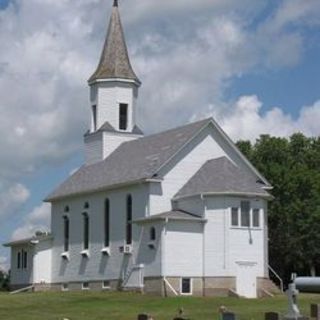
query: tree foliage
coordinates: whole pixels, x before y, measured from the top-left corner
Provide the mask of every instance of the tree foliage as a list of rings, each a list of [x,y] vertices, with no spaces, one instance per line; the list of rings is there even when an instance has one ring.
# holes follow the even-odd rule
[[[9,289],[10,276],[7,272],[6,274],[5,272],[0,270],[0,291],[8,291]]]
[[[308,138],[300,133],[292,135],[289,139],[273,137],[266,135],[261,136],[254,145],[247,141],[239,141],[237,144],[240,149],[273,186],[273,190],[270,191],[275,198],[269,205],[269,248],[270,264],[283,278],[288,280],[292,272],[304,275],[320,274],[320,146],[320,138]]]

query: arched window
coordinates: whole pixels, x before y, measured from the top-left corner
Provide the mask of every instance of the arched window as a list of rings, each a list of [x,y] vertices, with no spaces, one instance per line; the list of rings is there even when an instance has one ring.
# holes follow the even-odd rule
[[[109,199],[106,199],[105,202],[105,207],[104,224],[104,245],[105,247],[109,247],[110,237],[110,203]]]
[[[89,202],[85,202],[84,207],[84,209],[89,209],[90,205],[89,206]]]
[[[128,245],[132,244],[132,196],[130,195],[127,196],[127,201],[126,205],[127,213],[126,230],[126,242]]]
[[[69,212],[70,210],[69,206],[65,206],[64,211],[65,212]]]
[[[69,218],[66,216],[63,217],[64,223],[64,252],[68,252],[69,250]]]
[[[85,250],[89,249],[89,215],[87,213],[83,213],[83,228],[84,226],[83,233],[83,249]]]
[[[156,239],[156,231],[155,227],[151,227],[150,230],[150,239],[151,241],[155,241]]]

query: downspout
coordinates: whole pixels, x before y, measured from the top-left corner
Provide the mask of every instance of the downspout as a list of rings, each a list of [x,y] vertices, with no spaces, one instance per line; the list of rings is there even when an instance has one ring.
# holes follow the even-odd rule
[[[205,235],[206,229],[206,225],[204,222],[203,227],[203,235],[202,239],[203,243],[202,250],[202,286],[203,296],[205,296],[205,282],[206,284],[205,275],[205,256],[206,240]],[[206,215],[207,208],[204,196],[205,195],[201,194],[200,197],[203,202],[204,211],[203,218],[205,219],[207,218]]]

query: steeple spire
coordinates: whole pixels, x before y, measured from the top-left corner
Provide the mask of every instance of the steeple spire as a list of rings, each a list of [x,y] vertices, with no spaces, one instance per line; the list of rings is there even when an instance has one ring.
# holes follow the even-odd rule
[[[117,78],[124,79],[133,80],[140,84],[140,82],[133,69],[131,65],[127,49],[126,43],[122,26],[120,16],[118,5],[118,0],[114,0],[111,17],[106,38],[103,49],[99,64],[96,70],[89,80],[89,83],[96,80],[109,79],[113,79]]]

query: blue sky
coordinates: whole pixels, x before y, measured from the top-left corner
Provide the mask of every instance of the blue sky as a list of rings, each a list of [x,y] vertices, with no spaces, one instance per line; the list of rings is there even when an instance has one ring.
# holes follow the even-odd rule
[[[264,133],[280,136],[288,136],[297,130],[314,137],[319,135],[320,109],[320,2],[316,0],[215,0],[162,0],[121,0],[121,12],[132,62],[143,84],[140,90],[139,111],[139,123],[148,134],[204,117],[213,116],[234,140],[239,138],[254,140]],[[0,0],[0,42],[4,44],[0,48],[0,134],[4,137],[0,142],[0,148],[5,151],[0,156],[0,242],[29,235],[36,230],[48,228],[50,208],[40,201],[83,162],[82,149],[83,134],[88,127],[89,115],[87,80],[97,66],[111,5],[107,1],[74,0],[63,2],[16,0],[14,6],[8,0]],[[0,266],[8,266],[8,250],[0,248]]]

